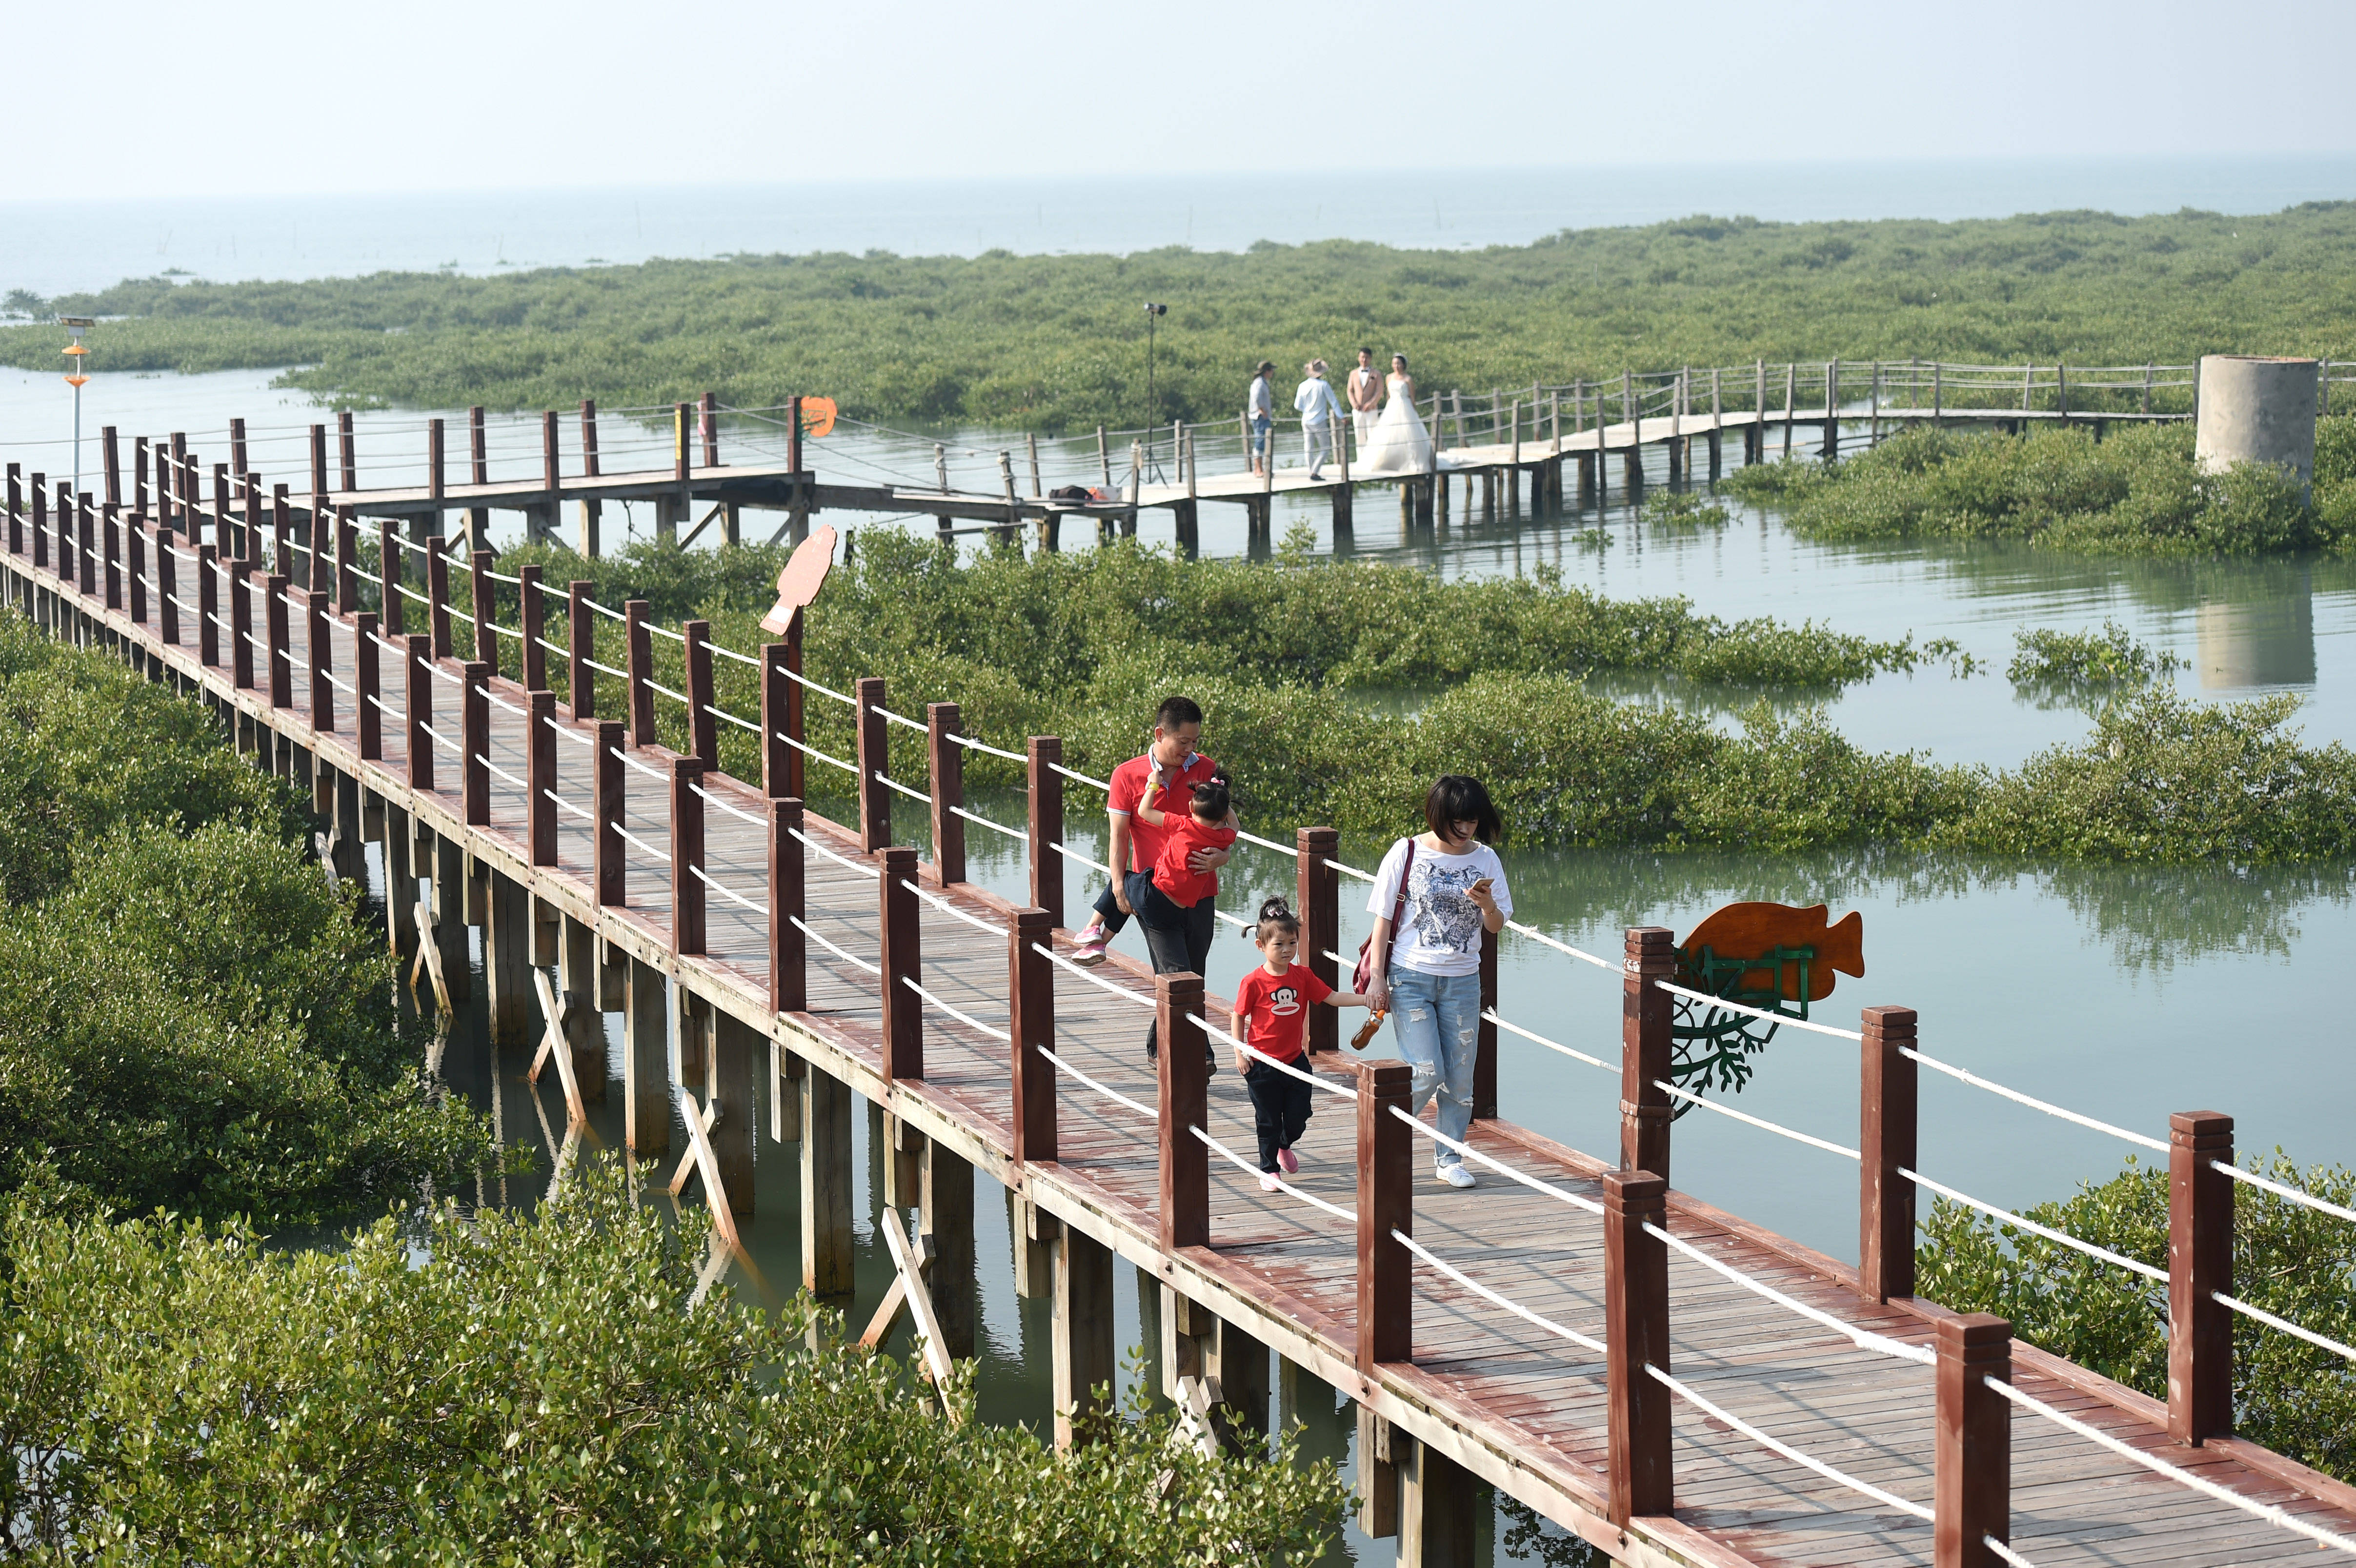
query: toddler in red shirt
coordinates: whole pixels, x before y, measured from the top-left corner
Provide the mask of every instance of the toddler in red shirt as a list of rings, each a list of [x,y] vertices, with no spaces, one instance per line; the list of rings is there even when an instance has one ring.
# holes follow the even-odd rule
[[[1190,908],[1217,892],[1216,872],[1195,873],[1189,866],[1190,857],[1203,848],[1226,849],[1237,839],[1237,830],[1232,823],[1231,794],[1225,779],[1215,778],[1192,785],[1192,810],[1183,816],[1162,811],[1152,802],[1168,792],[1157,768],[1155,788],[1138,804],[1137,814],[1141,821],[1166,830],[1164,843],[1152,869],[1152,885],[1178,908]]]
[[[1254,1106],[1263,1190],[1277,1191],[1279,1172],[1296,1174],[1300,1164],[1292,1147],[1305,1129],[1312,1104],[1309,1084],[1271,1062],[1304,1070],[1306,1007],[1322,1004],[1337,1007],[1368,1005],[1363,994],[1333,991],[1306,965],[1292,962],[1301,940],[1301,923],[1281,897],[1264,901],[1253,936],[1263,955],[1263,964],[1250,972],[1239,986],[1232,1010],[1237,1031],[1256,1056],[1238,1048],[1235,1056]]]

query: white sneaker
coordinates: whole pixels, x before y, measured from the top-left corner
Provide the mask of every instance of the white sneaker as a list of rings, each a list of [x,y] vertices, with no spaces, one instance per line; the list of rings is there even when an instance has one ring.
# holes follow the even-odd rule
[[[1460,1188],[1470,1188],[1478,1187],[1478,1178],[1460,1162],[1437,1166],[1434,1176],[1440,1182]]]

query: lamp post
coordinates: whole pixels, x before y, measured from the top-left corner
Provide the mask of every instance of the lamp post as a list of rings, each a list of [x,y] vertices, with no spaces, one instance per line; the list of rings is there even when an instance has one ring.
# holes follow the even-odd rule
[[[80,470],[82,448],[81,433],[81,390],[90,379],[84,369],[84,360],[90,351],[81,342],[83,333],[95,324],[93,317],[67,317],[59,318],[70,333],[70,343],[61,353],[70,357],[70,369],[64,378],[74,391],[73,494],[80,495]]]
[[[1154,390],[1155,344],[1155,328],[1159,318],[1167,314],[1167,304],[1148,302],[1144,306],[1149,332],[1148,377],[1148,403],[1144,420],[1144,447],[1147,462],[1158,479],[1161,476],[1154,441],[1158,413],[1158,403]]]

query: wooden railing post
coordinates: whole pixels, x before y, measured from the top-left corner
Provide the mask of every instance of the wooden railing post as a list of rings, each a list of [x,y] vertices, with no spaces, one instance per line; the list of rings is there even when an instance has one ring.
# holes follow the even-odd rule
[[[200,663],[210,668],[220,664],[218,564],[217,546],[209,542],[198,546],[198,644]]]
[[[380,562],[380,607],[385,635],[391,637],[405,636],[405,596],[402,590],[405,578],[402,548],[396,521],[381,519],[379,525]]]
[[[888,729],[882,712],[886,701],[884,680],[868,676],[854,682],[855,762],[860,773],[857,780],[862,849],[872,854],[882,851],[891,841],[891,791],[881,780],[888,770]]]
[[[230,564],[230,628],[231,642],[230,660],[234,687],[250,690],[256,684],[253,665],[252,564],[240,559]]]
[[[2206,1111],[2172,1114],[2169,1131],[2169,1414],[2170,1437],[2194,1446],[2210,1437],[2230,1435],[2233,1426],[2232,1312],[2215,1297],[2233,1294],[2233,1182],[2214,1165],[2235,1164],[2233,1118]]]
[[[98,553],[91,501],[88,492],[78,497],[75,509],[79,530],[79,589],[86,596],[94,596],[98,591]]]
[[[273,532],[273,552],[270,564],[275,571],[292,580],[291,562],[292,551],[291,545],[292,516],[287,486],[280,484],[273,486],[271,499]]]
[[[176,646],[181,642],[181,607],[178,581],[178,564],[182,555],[181,546],[169,531],[159,524],[155,542],[158,631],[164,643]]]
[[[1669,1370],[1666,1245],[1645,1230],[1647,1223],[1665,1230],[1666,1178],[1643,1170],[1607,1172],[1600,1178],[1604,1209],[1608,1428],[1608,1514],[1613,1523],[1625,1527],[1634,1517],[1669,1514],[1674,1501],[1670,1391],[1644,1369]]]
[[[145,514],[134,513],[126,521],[127,581],[130,618],[134,625],[145,625],[149,617],[149,593],[147,582],[148,542],[148,521]]]
[[[588,667],[594,649],[594,611],[591,602],[594,581],[578,579],[569,581],[567,610],[568,642],[567,658],[569,714],[577,722],[595,716],[594,671]]]
[[[336,552],[336,607],[339,614],[358,614],[359,607],[357,550],[358,523],[349,507],[338,506],[335,508]]]
[[[1331,864],[1338,855],[1338,832],[1330,827],[1302,827],[1296,830],[1296,909],[1303,926],[1300,961],[1330,987],[1342,988],[1338,964],[1328,953],[1339,950],[1339,875]],[[1336,1050],[1339,1045],[1338,1015],[1333,1007],[1310,1008],[1306,1043],[1310,1052]]]
[[[1064,842],[1064,777],[1056,770],[1064,759],[1060,736],[1033,735],[1027,742],[1028,822],[1031,906],[1046,910],[1057,929],[1066,925]]]
[[[688,698],[690,750],[709,774],[718,772],[713,666],[708,621],[699,619],[682,622],[684,691]]]
[[[123,502],[122,472],[117,425],[102,425],[100,437],[102,467],[104,504],[119,507]]]
[[[307,590],[325,596],[331,595],[336,585],[336,568],[337,540],[335,515],[323,494],[314,493],[309,509]]]
[[[561,466],[559,435],[559,414],[555,410],[542,412],[543,484],[548,497],[545,503],[548,534],[551,539],[555,538],[560,523],[561,499]]]
[[[104,508],[102,517],[103,548],[103,585],[106,607],[112,611],[123,608],[122,521],[116,504],[111,503]]]
[[[329,489],[327,447],[327,426],[322,423],[315,423],[309,428],[309,466],[311,480],[311,491],[315,498],[323,499]]]
[[[626,903],[626,862],[620,831],[626,809],[625,770],[619,752],[625,742],[624,726],[617,721],[598,721],[594,725],[593,823],[594,832],[593,867],[599,904],[604,907],[622,907]]]
[[[8,548],[11,554],[23,554],[25,548],[25,541],[22,511],[23,504],[22,471],[20,464],[10,462],[5,470]]]
[[[1623,967],[1623,1015],[1621,1169],[1647,1172],[1667,1181],[1669,1174],[1669,1133],[1672,1109],[1668,1095],[1656,1086],[1668,1078],[1673,998],[1655,983],[1671,978],[1676,963],[1673,932],[1664,928],[1631,928],[1626,931]]]
[[[1479,1015],[1476,1027],[1476,1048],[1472,1113],[1475,1119],[1494,1119],[1497,1116],[1499,1044],[1497,1026],[1490,1018],[1498,1006],[1498,971],[1501,933],[1483,930],[1479,967]]]
[[[375,612],[361,611],[355,616],[355,713],[359,756],[363,760],[381,760],[382,750],[382,712],[378,703],[381,693],[380,656],[379,618]]]
[[[651,635],[646,619],[649,607],[648,600],[633,599],[625,603],[628,680],[627,704],[632,746],[638,749],[657,743],[658,738],[652,693],[648,683],[651,674]]]
[[[1013,1159],[1018,1164],[1058,1159],[1056,1083],[1054,1066],[1039,1054],[1042,1048],[1053,1049],[1055,1025],[1053,965],[1038,949],[1052,946],[1054,924],[1046,911],[1035,908],[1014,910],[1009,939]]]
[[[1408,1063],[1389,1060],[1355,1062],[1358,1083],[1356,1108],[1357,1219],[1357,1373],[1372,1380],[1380,1363],[1411,1359],[1413,1305],[1410,1254],[1393,1233],[1412,1237],[1414,1162],[1410,1130],[1394,1112],[1408,1106],[1412,1074]]]
[[[697,955],[706,950],[706,888],[700,875],[705,862],[704,802],[701,790],[705,770],[701,762],[691,757],[681,756],[673,757],[670,784],[670,844],[672,895],[671,945],[674,955]]]
[[[791,645],[781,641],[762,645],[761,705],[763,781],[765,793],[773,798],[802,799],[801,757],[787,739],[800,740],[798,688],[789,675]]]
[[[268,666],[267,687],[273,708],[291,707],[292,676],[290,610],[288,596],[289,579],[284,574],[273,573],[263,579],[265,644]]]
[[[332,644],[330,639],[328,603],[325,592],[315,590],[306,591],[305,598],[311,723],[313,732],[332,732],[337,727],[335,708],[335,688],[330,679]]]
[[[2010,1323],[2000,1317],[1976,1313],[1941,1318],[1935,1325],[1934,1568],[1999,1568],[2001,1561],[1985,1542],[2009,1543],[2010,1403],[1987,1385],[1987,1381],[2010,1382]]]
[[[701,396],[699,405],[701,433],[703,448],[703,461],[706,467],[719,467],[718,432],[716,393],[707,390]]]
[[[922,1000],[905,983],[922,981],[917,897],[909,885],[916,878],[916,854],[911,846],[886,846],[880,851],[879,928],[882,935],[883,1039],[883,1071],[887,1083],[920,1079],[925,1076]]]
[[[414,789],[432,791],[435,787],[434,743],[426,729],[433,718],[432,703],[431,638],[423,634],[410,634],[404,637],[406,682],[405,703],[409,784]]]
[[[353,413],[348,410],[339,412],[337,418],[339,489],[348,493],[357,489],[357,457]]]
[[[956,813],[963,805],[962,746],[949,737],[962,734],[961,710],[956,703],[928,704],[926,714],[930,810],[935,866],[942,886],[967,881],[965,820]]]
[[[485,665],[494,679],[501,673],[495,623],[495,580],[490,575],[494,555],[489,550],[477,549],[469,553],[470,609],[474,618],[476,660]]]
[[[519,580],[519,631],[522,644],[521,660],[524,685],[529,692],[549,692],[544,636],[545,612],[542,568],[539,564],[521,564],[517,574]]]
[[[796,921],[806,918],[806,857],[803,844],[794,834],[803,830],[804,802],[797,797],[773,795],[768,803],[769,991],[773,1012],[800,1012],[807,1009],[807,938]]]
[[[48,564],[48,493],[46,475],[36,473],[30,477],[30,521],[32,563],[37,569],[46,569]]]
[[[444,541],[437,537],[430,541],[426,559],[428,606],[428,629],[432,638],[433,655],[436,660],[453,658],[452,622],[449,601],[448,556],[443,546]]]
[[[1159,1098],[1158,1132],[1160,1148],[1159,1240],[1163,1251],[1208,1244],[1208,1149],[1194,1130],[1205,1127],[1207,1079],[1206,1038],[1202,1030],[1204,987],[1200,975],[1181,972],[1156,975]]]
[[[1860,1289],[1879,1303],[1914,1294],[1914,1184],[1900,1171],[1917,1167],[1918,1065],[1903,1052],[1913,1047],[1917,1036],[1917,1015],[1911,1007],[1881,1006],[1863,1009],[1860,1068]]]
[[[461,789],[464,821],[472,826],[489,823],[488,713],[487,682],[492,670],[487,662],[473,660],[461,665],[462,687],[461,732]]]
[[[557,865],[557,805],[553,797],[558,788],[553,693],[542,687],[527,693],[527,784],[530,797],[528,817],[530,862],[535,865]]]

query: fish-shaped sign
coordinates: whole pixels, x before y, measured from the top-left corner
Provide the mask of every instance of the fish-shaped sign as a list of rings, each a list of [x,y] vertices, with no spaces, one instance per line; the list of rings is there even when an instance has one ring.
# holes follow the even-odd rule
[[[1804,967],[1808,1002],[1819,1001],[1833,993],[1836,971],[1859,978],[1864,975],[1861,912],[1852,911],[1836,923],[1828,923],[1828,908],[1821,904],[1802,908],[1768,902],[1741,902],[1722,907],[1701,921],[1679,944],[1687,963],[1697,963],[1705,946],[1723,971],[1724,961],[1770,957],[1777,949],[1813,949],[1813,958]],[[1752,993],[1774,992],[1787,1000],[1799,1001],[1803,965],[1788,958],[1781,965],[1766,964],[1740,975],[1739,990]],[[1680,983],[1729,995],[1721,986],[1694,984],[1702,977],[1681,965]]]

